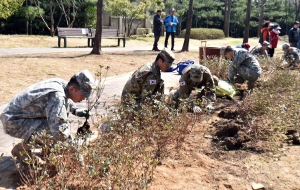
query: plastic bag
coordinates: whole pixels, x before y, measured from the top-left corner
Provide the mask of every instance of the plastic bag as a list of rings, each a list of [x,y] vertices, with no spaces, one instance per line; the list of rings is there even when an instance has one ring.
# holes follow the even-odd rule
[[[233,98],[233,96],[234,96],[238,94],[239,94],[239,92],[234,85],[230,83],[227,81],[226,81],[220,79],[218,83],[218,86],[216,86],[216,96],[221,97],[226,97]]]

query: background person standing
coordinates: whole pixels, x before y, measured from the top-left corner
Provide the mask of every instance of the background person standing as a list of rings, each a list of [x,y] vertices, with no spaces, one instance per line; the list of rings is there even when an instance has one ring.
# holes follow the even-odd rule
[[[165,44],[165,48],[167,48],[168,43],[168,39],[171,34],[171,50],[174,51],[174,40],[175,36],[176,28],[178,24],[178,20],[176,16],[174,15],[175,11],[175,9],[173,8],[171,8],[170,13],[170,15],[165,18],[164,23],[166,27],[166,33]]]
[[[154,40],[153,49],[151,50],[157,51],[161,51],[158,48],[158,43],[160,36],[162,26],[163,22],[162,18],[161,20],[161,15],[162,11],[161,10],[157,10],[157,14],[155,15],[153,19],[154,31]]]
[[[273,29],[270,33],[270,41],[271,47],[269,47],[269,53],[270,57],[274,57],[273,56],[275,52],[275,48],[277,48],[277,46],[279,38],[280,31],[281,27],[279,25],[275,25]]]
[[[289,39],[290,47],[297,47],[297,45],[299,38],[299,23],[300,22],[296,21],[294,23],[293,29],[292,27],[289,31],[289,35],[288,33]]]

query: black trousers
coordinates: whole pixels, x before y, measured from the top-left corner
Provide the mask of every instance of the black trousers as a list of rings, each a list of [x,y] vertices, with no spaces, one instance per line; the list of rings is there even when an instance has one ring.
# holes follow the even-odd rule
[[[171,49],[174,49],[174,44],[175,32],[166,32],[165,45],[166,49],[167,48],[169,36],[171,35]]]
[[[155,34],[154,39],[153,49],[157,49],[158,47],[158,43],[160,36],[161,35],[156,35]]]
[[[269,48],[268,53],[270,56],[271,57],[273,57],[275,50],[275,48]]]

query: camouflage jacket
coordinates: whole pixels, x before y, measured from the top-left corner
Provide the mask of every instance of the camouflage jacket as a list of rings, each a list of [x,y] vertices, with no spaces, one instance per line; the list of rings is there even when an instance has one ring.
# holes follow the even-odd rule
[[[294,47],[290,47],[289,51],[288,52],[284,52],[284,60],[285,60],[289,63],[294,66],[299,63],[300,50]]]
[[[14,97],[5,109],[1,115],[1,120],[3,124],[5,132],[14,137],[21,138],[27,140],[33,133],[39,127],[48,128],[55,139],[57,139],[61,132],[65,135],[69,136],[70,131],[69,127],[67,123],[67,117],[69,112],[73,112],[76,108],[73,101],[67,98],[67,82],[61,79],[55,78],[39,82],[29,87]],[[41,125],[46,122],[47,127]]]
[[[190,79],[190,70],[192,66],[193,65],[186,67],[183,71],[182,75],[179,81],[180,88],[179,86],[179,88],[175,93],[172,99],[173,102],[174,100],[177,106],[179,102],[179,99],[184,99],[189,98],[190,94],[191,94],[192,90],[195,90],[195,88],[204,88],[201,93],[202,94],[207,98],[208,104],[212,103],[216,100],[215,91],[215,86],[214,81],[209,69],[201,64],[201,69],[203,72],[203,80],[200,82],[195,82]]]
[[[136,103],[142,103],[147,97],[151,97],[151,95],[156,95],[154,94],[159,93],[163,94],[164,92],[163,82],[161,79],[161,72],[159,67],[155,61],[154,63],[150,63],[146,64],[138,69],[138,70],[134,72],[125,85],[123,89],[122,96],[122,101],[123,103],[127,102],[128,98],[133,97],[136,101]]]
[[[241,69],[242,66],[246,67],[257,73],[260,76],[262,72],[262,70],[258,61],[251,53],[246,50],[243,49],[233,50],[233,59],[231,63],[232,67],[238,70]]]
[[[252,54],[256,56],[267,56],[267,51],[268,50],[264,51],[261,46],[256,46],[249,52]]]

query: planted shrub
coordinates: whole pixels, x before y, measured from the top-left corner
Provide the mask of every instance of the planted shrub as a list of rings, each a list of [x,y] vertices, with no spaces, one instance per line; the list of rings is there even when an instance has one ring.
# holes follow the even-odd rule
[[[193,39],[201,40],[208,39],[221,39],[225,37],[224,33],[223,31],[219,29],[207,28],[192,28],[191,31],[190,38]],[[186,30],[182,30],[180,37],[184,37],[186,32]]]

